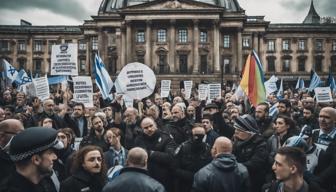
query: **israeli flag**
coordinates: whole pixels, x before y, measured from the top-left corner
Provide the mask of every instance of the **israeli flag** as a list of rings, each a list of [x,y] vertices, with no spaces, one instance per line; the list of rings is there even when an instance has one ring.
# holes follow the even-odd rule
[[[297,82],[296,85],[295,89],[297,90],[301,90],[305,89],[304,80],[300,77],[299,77]]]
[[[111,90],[113,86],[113,83],[110,77],[110,76],[105,68],[105,66],[102,60],[97,53],[96,55],[95,53],[95,68],[94,72],[95,72],[96,83],[102,95],[102,97],[104,100],[108,98],[112,99],[110,93]]]
[[[284,92],[283,85],[283,79],[281,79],[281,83],[276,96],[277,96],[278,99],[282,99],[283,97]]]
[[[321,80],[317,73],[314,71],[312,71],[311,74],[310,84],[308,88],[309,93],[310,92],[314,90],[315,88],[320,86],[321,82]]]
[[[331,90],[331,92],[336,93],[336,85],[335,80],[330,71],[329,73],[327,82],[327,86],[329,86]]]
[[[276,103],[272,106],[270,107],[269,112],[269,117],[273,118],[272,119],[272,120],[276,120],[274,119],[278,116],[279,112],[277,108],[277,107],[279,103],[278,102]]]
[[[2,63],[4,70],[4,77],[8,78],[11,82],[12,83],[17,77],[18,73],[16,69],[4,59],[2,59]]]
[[[15,83],[19,86],[24,85],[24,84],[32,82],[32,80],[27,74],[24,69],[21,69],[18,73],[17,78],[16,76]]]

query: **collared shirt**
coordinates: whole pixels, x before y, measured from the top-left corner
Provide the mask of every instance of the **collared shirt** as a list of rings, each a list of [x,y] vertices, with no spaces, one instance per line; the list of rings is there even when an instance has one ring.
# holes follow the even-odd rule
[[[125,166],[126,162],[126,152],[124,147],[121,147],[121,149],[119,151],[114,149],[113,147],[109,147],[111,148],[105,153],[111,153],[109,154],[108,155],[107,162],[109,166],[110,167],[114,166],[119,165]]]

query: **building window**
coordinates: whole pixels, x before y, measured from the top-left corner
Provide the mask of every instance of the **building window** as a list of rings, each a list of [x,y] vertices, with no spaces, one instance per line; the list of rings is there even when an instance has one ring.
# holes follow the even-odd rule
[[[322,70],[322,66],[323,58],[321,56],[317,56],[316,58],[315,56],[315,71],[317,72],[321,72]]]
[[[267,45],[267,51],[274,52],[275,50],[275,41],[273,40],[268,40]]]
[[[250,46],[250,38],[244,37],[243,40],[243,48],[249,48]]]
[[[85,51],[86,49],[86,41],[84,40],[79,40],[78,47],[79,50],[81,51]]]
[[[98,50],[98,38],[99,37],[96,36],[92,37],[92,50]]]
[[[188,55],[180,55],[179,58],[179,63],[180,73],[184,74],[188,73]]]
[[[159,56],[159,73],[161,74],[165,73],[169,73],[167,62],[167,56],[166,54],[161,52],[158,56]]]
[[[21,51],[26,51],[26,40],[18,40],[18,49],[19,53]]]
[[[166,41],[167,36],[167,32],[166,29],[159,29],[157,32],[157,41],[161,43],[165,43]]]
[[[315,42],[315,51],[323,51],[323,40],[319,39],[318,38]]]
[[[269,72],[275,72],[275,58],[273,57],[268,57],[267,59],[267,63],[268,67],[267,65],[268,71]]]
[[[187,29],[179,29],[178,32],[178,38],[180,43],[187,43],[188,39],[188,33]]]
[[[34,51],[37,52],[42,52],[43,44],[42,40],[35,40],[34,43]]]
[[[224,72],[224,74],[230,74],[231,70],[230,72],[230,59],[228,58],[224,58],[223,62],[224,68],[223,66]]]
[[[306,63],[305,58],[299,58],[298,61],[298,71],[300,72],[304,72],[305,70],[305,61]]]
[[[141,63],[145,63],[144,60],[144,55],[142,54],[137,54],[137,62]]]
[[[201,71],[202,74],[208,74],[208,62],[207,64],[208,58],[207,60],[207,55],[201,55],[200,57]]]
[[[48,43],[48,51],[51,52],[52,50],[52,45],[56,45],[58,43],[54,40],[49,40]]]
[[[41,74],[42,64],[42,59],[35,59],[33,60],[34,66],[34,73]]]
[[[26,59],[24,58],[20,58],[17,60],[19,65],[19,69],[26,69]]]
[[[298,42],[298,50],[302,51],[306,50],[306,40],[304,40],[300,39]]]
[[[290,49],[290,41],[287,39],[286,39],[282,41],[282,50],[285,51],[289,51]]]
[[[223,38],[223,44],[224,48],[230,48],[230,35],[224,35]]]
[[[0,51],[9,51],[10,50],[9,41],[7,40],[0,40]]]
[[[282,71],[285,72],[290,72],[290,59],[284,59],[283,62]]]
[[[207,41],[207,31],[201,30],[200,33],[200,42],[202,43],[206,43]]]
[[[80,73],[84,73],[86,70],[86,59],[84,58],[80,58],[79,61],[79,67]]]
[[[332,51],[336,51],[336,40],[332,40]]]
[[[145,41],[145,31],[143,29],[139,29],[136,34],[136,42],[139,43],[144,43]]]

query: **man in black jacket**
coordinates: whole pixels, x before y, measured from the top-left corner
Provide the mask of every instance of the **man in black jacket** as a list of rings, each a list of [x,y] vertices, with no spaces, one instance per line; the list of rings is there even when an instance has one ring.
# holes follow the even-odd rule
[[[230,139],[224,137],[217,138],[211,151],[212,157],[214,158],[212,162],[200,170],[195,174],[194,181],[192,189],[193,192],[220,192],[224,191],[237,192],[244,192],[248,191],[249,183],[249,179],[248,172],[245,166],[240,163],[238,163],[235,157],[232,153],[232,144]]]
[[[171,135],[168,134],[159,130],[155,122],[152,118],[146,117],[140,123],[140,125],[143,130],[141,134],[136,137],[135,142],[135,146],[141,147],[147,151],[148,155],[148,167],[149,175],[163,184],[168,191],[172,191],[172,173],[171,169],[173,160],[173,156],[176,146],[176,145]]]
[[[75,103],[74,107],[73,108],[73,113],[70,115],[65,113],[64,120],[68,127],[72,129],[77,137],[85,137],[88,133],[88,124],[87,120],[85,116],[85,107],[83,103]]]

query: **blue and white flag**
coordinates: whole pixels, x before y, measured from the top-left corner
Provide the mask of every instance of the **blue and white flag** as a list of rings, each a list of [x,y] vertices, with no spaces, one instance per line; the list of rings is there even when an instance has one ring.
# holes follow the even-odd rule
[[[18,87],[27,83],[33,82],[32,81],[32,80],[27,74],[24,69],[21,69],[18,73],[17,78],[16,76],[15,82],[18,86]]]
[[[97,53],[95,56],[95,68],[94,72],[95,72],[96,83],[102,95],[102,98],[105,99],[109,98],[112,99],[110,96],[110,92],[113,86],[113,83],[110,77],[110,76],[105,68],[105,66],[102,60]]]
[[[17,70],[10,64],[4,59],[2,59],[2,62],[4,70],[4,77],[8,78],[11,82],[12,84],[13,80],[14,82],[18,74]]]
[[[297,90],[301,90],[305,89],[304,80],[300,77],[299,77],[297,82],[296,85],[295,89]]]
[[[271,117],[274,121],[277,116],[278,116],[279,112],[277,107],[279,103],[278,102],[276,103],[272,106],[270,107],[269,112],[269,117]]]
[[[320,78],[316,72],[312,70],[311,73],[310,84],[308,88],[309,93],[310,92],[314,90],[314,88],[319,87],[321,83],[321,79]]]
[[[331,90],[332,93],[336,93],[336,85],[335,80],[330,71],[328,77],[327,82],[327,86],[329,86]]]
[[[276,76],[272,75],[269,80],[265,81],[264,86],[265,84],[266,94],[267,96],[271,94],[272,93],[276,92],[278,89],[276,83],[278,80],[278,78]]]
[[[283,79],[281,79],[280,87],[279,88],[276,96],[277,96],[278,99],[282,99],[284,94],[283,83]]]

